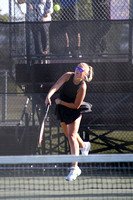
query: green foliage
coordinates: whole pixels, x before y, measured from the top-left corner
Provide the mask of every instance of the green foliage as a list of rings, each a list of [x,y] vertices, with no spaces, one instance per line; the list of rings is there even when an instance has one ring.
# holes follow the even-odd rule
[[[9,15],[7,14],[3,14],[5,15],[0,14],[0,22],[8,22],[9,20]],[[1,11],[0,10],[0,12],[1,12]]]
[[[92,8],[92,0],[78,0],[78,4],[79,16],[79,20],[88,20],[92,19],[93,15]],[[57,12],[55,10],[54,13],[53,12],[52,17],[53,21],[56,21],[60,20],[61,14],[61,10]],[[56,4],[60,4],[59,1],[60,0],[53,0],[54,5]]]

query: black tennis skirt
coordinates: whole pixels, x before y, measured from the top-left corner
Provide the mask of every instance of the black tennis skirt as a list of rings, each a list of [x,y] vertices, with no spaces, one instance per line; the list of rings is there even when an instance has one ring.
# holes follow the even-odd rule
[[[69,124],[75,121],[80,115],[81,114],[91,112],[92,110],[91,111],[92,106],[91,104],[86,102],[82,102],[82,103],[79,109],[71,109],[62,105],[58,104],[57,106],[56,104],[55,115],[58,117],[56,118],[62,122],[66,122],[64,123]]]

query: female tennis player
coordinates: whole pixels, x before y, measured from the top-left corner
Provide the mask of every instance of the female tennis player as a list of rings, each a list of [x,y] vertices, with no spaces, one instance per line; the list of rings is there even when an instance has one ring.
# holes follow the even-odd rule
[[[79,147],[81,147],[82,156],[83,155],[88,155],[88,153],[90,149],[90,142],[83,142],[83,141],[79,135],[78,132],[82,116],[83,113],[92,111],[91,110],[91,104],[84,102],[83,101],[86,95],[87,86],[86,81],[89,82],[92,80],[93,76],[93,68],[87,64],[85,63],[81,63],[76,67],[75,72],[68,72],[61,76],[49,91],[45,100],[45,105],[50,104],[51,106],[51,99],[52,95],[60,89],[60,97],[56,99],[55,98],[56,107],[56,111],[57,119],[59,119],[61,123],[61,126],[65,134],[69,141],[72,156],[73,155],[79,155]],[[66,180],[71,181],[76,179],[81,173],[81,171],[79,167],[77,162],[72,164],[72,166],[71,170],[69,174],[66,178]]]

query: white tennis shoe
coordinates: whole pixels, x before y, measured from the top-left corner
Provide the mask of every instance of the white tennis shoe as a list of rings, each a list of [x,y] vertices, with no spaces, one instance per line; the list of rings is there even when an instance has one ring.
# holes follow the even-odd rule
[[[84,147],[82,148],[80,148],[82,155],[87,156],[90,150],[91,146],[90,142],[84,142]]]
[[[76,179],[81,173],[81,171],[79,167],[78,166],[76,167],[71,167],[71,171],[70,172],[66,178],[67,181],[71,181],[76,180]]]

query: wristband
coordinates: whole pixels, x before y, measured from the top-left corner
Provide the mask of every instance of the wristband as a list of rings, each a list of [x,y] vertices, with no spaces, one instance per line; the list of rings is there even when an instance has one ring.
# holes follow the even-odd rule
[[[62,102],[62,100],[60,100],[60,105]]]

